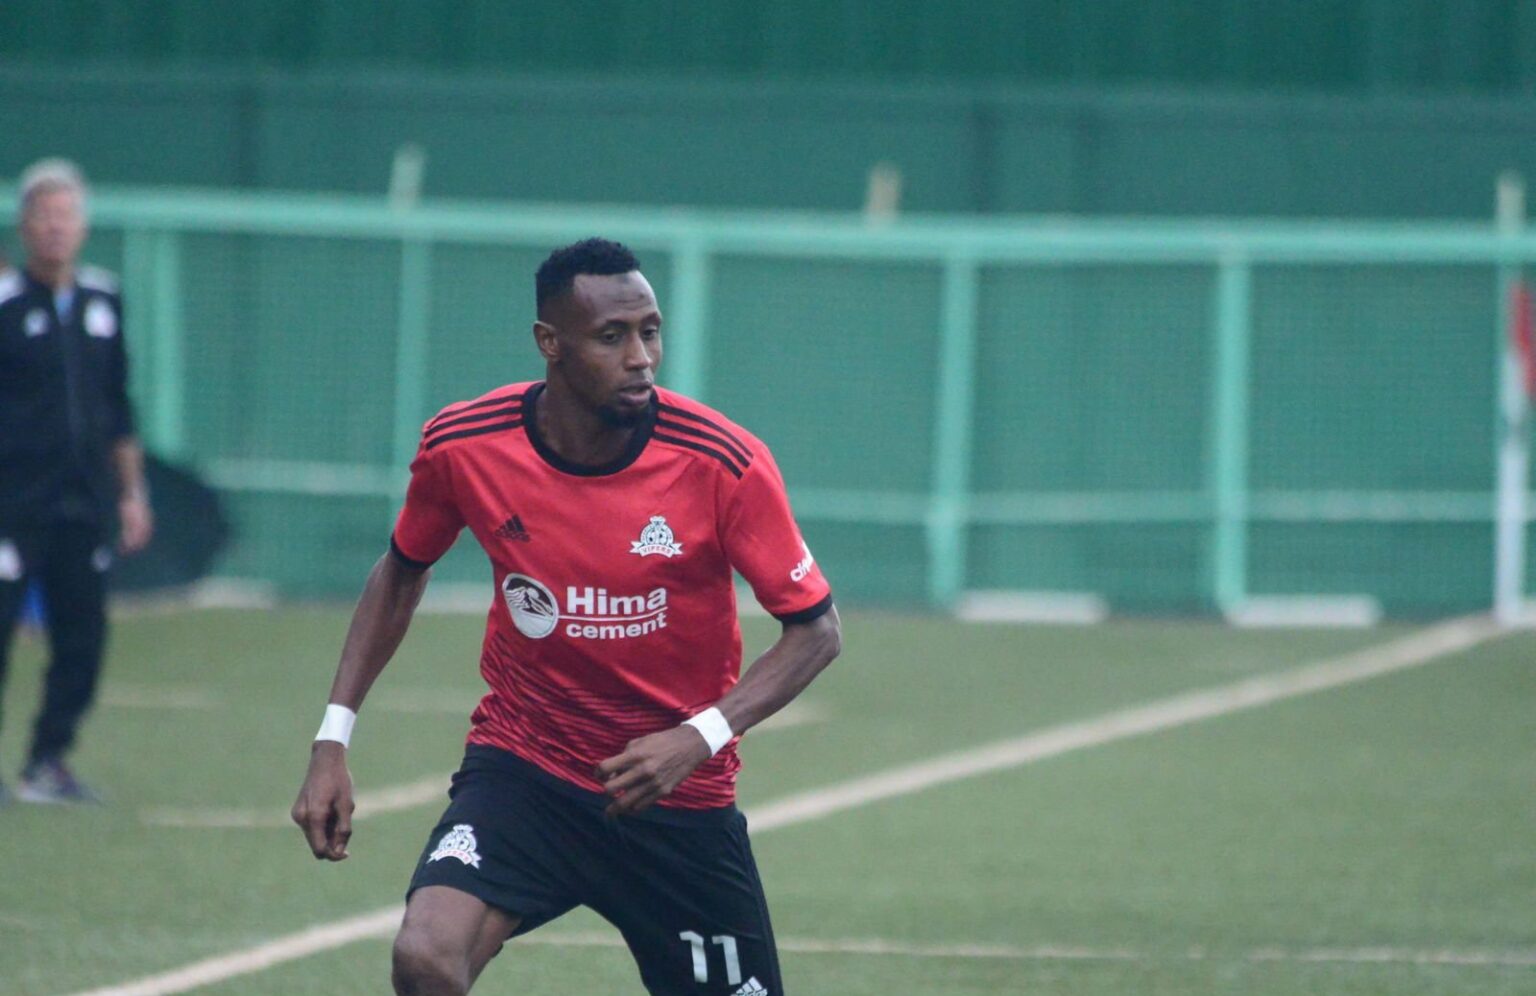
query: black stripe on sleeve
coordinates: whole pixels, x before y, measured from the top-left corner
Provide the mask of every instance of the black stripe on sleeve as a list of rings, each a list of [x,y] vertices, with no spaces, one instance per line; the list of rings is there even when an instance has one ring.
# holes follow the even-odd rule
[[[738,467],[732,458],[724,452],[713,447],[705,445],[697,441],[664,434],[661,430],[662,426],[658,425],[657,429],[652,438],[658,441],[685,448],[712,457],[726,467],[739,480],[743,475],[743,469]]]
[[[389,549],[391,554],[405,567],[418,572],[427,570],[432,566],[432,562],[420,561],[410,557],[401,550],[392,534],[390,538]]]
[[[475,413],[459,415],[453,418],[436,420],[424,433],[424,437],[430,437],[446,429],[467,423],[484,421],[500,417],[521,415],[522,411],[521,402],[514,402],[508,406]]]
[[[442,412],[428,423],[425,431],[430,432],[440,427],[444,419],[459,416],[476,409],[509,403],[520,402],[524,396],[523,391],[511,394],[494,396],[470,403]]]
[[[784,624],[802,624],[811,622],[829,612],[834,604],[830,593],[811,607],[796,612],[780,615],[774,613],[774,617]]]
[[[429,450],[444,442],[467,437],[518,428],[523,425],[522,417],[514,417],[506,421],[492,423],[440,434],[433,437],[425,443],[425,449]]]
[[[751,461],[751,455],[720,435],[669,419],[658,419],[658,427],[673,432],[679,432],[694,436],[727,450],[738,462],[743,470]]]
[[[726,428],[711,420],[695,413],[673,405],[661,404],[658,409],[664,413],[681,417],[705,425],[731,441],[744,453],[750,449],[738,438]]]

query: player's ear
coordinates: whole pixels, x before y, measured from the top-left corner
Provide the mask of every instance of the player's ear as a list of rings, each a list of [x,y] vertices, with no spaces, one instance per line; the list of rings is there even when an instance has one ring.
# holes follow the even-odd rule
[[[559,358],[559,346],[557,333],[553,326],[541,321],[536,321],[532,328],[537,348],[544,359],[548,362],[556,362]]]

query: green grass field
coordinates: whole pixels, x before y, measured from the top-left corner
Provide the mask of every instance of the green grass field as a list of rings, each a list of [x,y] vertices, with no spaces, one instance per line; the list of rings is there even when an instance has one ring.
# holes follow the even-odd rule
[[[1536,636],[1517,633],[1386,676],[1097,746],[764,830],[755,836],[792,992],[806,996],[923,996],[927,994],[1513,994],[1536,992]],[[120,620],[101,706],[88,725],[77,768],[112,796],[100,810],[13,806],[0,812],[0,993],[56,996],[129,982],[397,903],[416,855],[442,804],[432,801],[359,820],[349,861],[333,866],[313,862],[295,829],[281,824],[301,777],[346,621],[344,609],[185,611]],[[1238,631],[1204,623],[1124,622],[1089,628],[965,625],[930,619],[854,613],[846,618],[846,655],[805,695],[797,724],[754,732],[746,743],[741,802],[751,815],[798,793],[1158,699],[1334,657],[1414,631]],[[456,763],[469,709],[478,695],[478,621],[470,617],[422,616],[365,710],[352,746],[352,769],[361,792],[445,777]],[[487,970],[477,994],[641,992],[628,956],[602,921],[579,912],[509,947]],[[197,991],[222,995],[387,993],[388,937],[381,934],[220,981]],[[24,639],[15,654],[0,733],[0,772],[13,779],[34,705],[43,650]],[[161,826],[167,812],[243,815],[252,827]],[[771,621],[747,620],[747,646],[761,650],[774,635]]]

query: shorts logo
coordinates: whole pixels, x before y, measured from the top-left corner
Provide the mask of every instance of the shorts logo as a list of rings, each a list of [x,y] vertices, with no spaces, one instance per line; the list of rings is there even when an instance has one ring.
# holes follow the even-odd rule
[[[638,540],[632,542],[630,553],[642,556],[657,554],[670,558],[682,554],[682,543],[675,541],[673,531],[668,525],[664,516],[651,516],[648,524],[642,529]]]
[[[513,573],[506,576],[500,585],[515,627],[525,635],[534,639],[541,639],[550,635],[558,624],[560,618],[558,606],[552,592],[540,582],[528,576]]]
[[[448,857],[456,858],[468,866],[479,868],[482,857],[477,853],[477,842],[471,824],[457,824],[443,837],[428,859],[428,863]]]
[[[746,983],[734,992],[731,996],[770,996],[769,991],[754,977],[749,978]]]
[[[514,625],[523,635],[533,639],[547,638],[564,622],[563,631],[569,638],[614,639],[644,636],[667,628],[668,593],[666,588],[658,587],[645,594],[628,595],[612,594],[605,588],[567,586],[564,612],[551,589],[530,576],[513,573],[502,579],[501,588]]]

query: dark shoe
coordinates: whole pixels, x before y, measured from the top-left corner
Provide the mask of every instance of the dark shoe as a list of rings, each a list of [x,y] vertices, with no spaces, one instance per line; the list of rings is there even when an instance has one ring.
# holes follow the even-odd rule
[[[99,794],[76,778],[67,766],[59,759],[30,762],[23,771],[20,783],[14,796],[22,802],[42,804],[100,804],[102,800]]]

